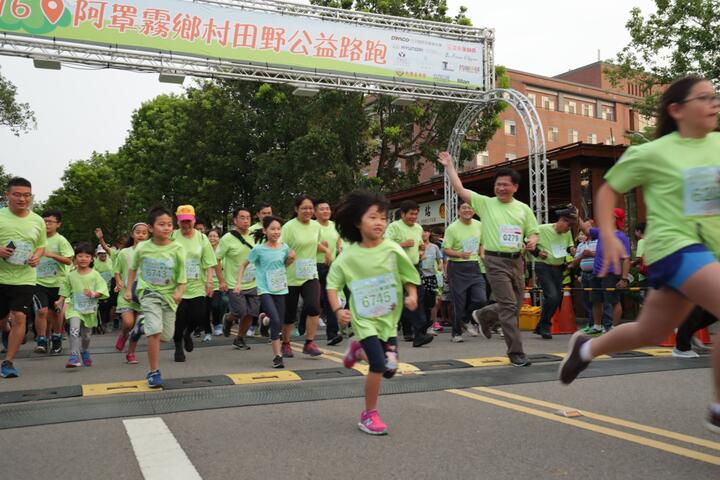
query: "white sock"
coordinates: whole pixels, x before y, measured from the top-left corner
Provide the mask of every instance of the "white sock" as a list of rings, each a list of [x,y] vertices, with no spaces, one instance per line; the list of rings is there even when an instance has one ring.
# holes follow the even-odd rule
[[[710,405],[710,409],[716,414],[720,415],[720,403],[713,403]]]
[[[593,357],[591,353],[590,346],[592,340],[589,340],[582,345],[579,353],[582,361],[587,362],[588,362],[592,361]]]

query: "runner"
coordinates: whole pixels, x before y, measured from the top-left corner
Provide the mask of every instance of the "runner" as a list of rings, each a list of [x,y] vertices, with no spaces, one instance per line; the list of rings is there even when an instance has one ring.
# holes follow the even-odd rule
[[[109,294],[107,298],[99,300],[98,309],[98,313],[100,316],[100,321],[96,328],[97,332],[101,334],[111,331],[112,327],[111,322],[111,311],[113,304],[112,299],[113,295],[111,286],[113,277],[113,265],[106,250],[99,244],[95,251],[96,256],[93,262],[93,268],[101,276],[108,286]],[[115,305],[118,299],[115,298]]]
[[[458,208],[459,218],[449,225],[445,232],[443,250],[448,260],[448,279],[453,307],[452,342],[457,343],[463,342],[462,334],[465,329],[471,337],[475,337],[479,335],[478,329],[471,317],[473,311],[480,309],[487,304],[485,279],[480,270],[479,256],[481,248],[482,230],[481,222],[473,218],[474,212],[469,202],[461,202]]]
[[[396,242],[384,239],[389,203],[382,195],[366,192],[352,192],[344,198],[337,210],[336,220],[339,233],[349,244],[331,267],[328,277],[328,294],[331,307],[336,314],[341,325],[352,323],[355,336],[345,355],[344,366],[351,369],[358,360],[369,362],[369,370],[365,384],[365,409],[361,414],[358,426],[363,432],[373,435],[387,435],[387,426],[381,419],[377,411],[378,397],[382,378],[392,378],[398,367],[398,352],[397,329],[402,309],[398,306],[402,304],[411,311],[418,308],[417,287],[420,283],[420,277],[416,267]],[[347,286],[351,293],[349,310],[342,308],[338,295]]]
[[[272,216],[273,214],[272,206],[268,203],[263,203],[258,206],[256,216],[258,221],[256,223],[249,227],[249,233],[252,234],[256,231],[263,229],[263,219],[267,216]]]
[[[6,193],[7,207],[0,208],[0,265],[0,330],[6,332],[8,322],[11,328],[9,335],[5,359],[0,366],[0,376],[7,378],[18,377],[18,372],[13,363],[16,354],[26,334],[26,319],[33,305],[33,294],[36,283],[36,268],[39,264],[47,243],[46,229],[42,217],[31,211],[32,197],[32,187],[29,181],[20,177],[13,177],[8,181]]]
[[[186,361],[185,351],[192,352],[194,348],[192,337],[193,332],[204,323],[203,318],[207,318],[207,297],[212,295],[213,287],[213,269],[222,279],[222,275],[216,256],[208,239],[202,231],[195,228],[195,211],[193,205],[179,205],[176,211],[176,216],[180,229],[173,231],[171,238],[174,242],[182,246],[185,251],[185,270],[187,282],[184,289],[182,300],[177,307],[173,339],[175,347],[174,359],[177,363]]]
[[[629,148],[605,177],[606,181],[596,194],[597,219],[605,249],[605,258],[601,275],[606,275],[612,265],[618,270],[622,259],[626,254],[624,245],[614,235],[613,206],[622,198],[621,194],[641,186],[648,214],[645,258],[649,267],[648,283],[653,289],[649,291],[637,321],[620,325],[601,337],[593,339],[577,331],[570,340],[568,354],[561,364],[559,375],[562,383],[569,384],[598,356],[659,343],[686,319],[696,304],[716,317],[720,317],[720,264],[717,257],[720,252],[720,169],[720,133],[716,132],[720,110],[720,99],[711,82],[698,77],[687,77],[672,83],[663,94],[657,120],[657,140]],[[706,426],[713,431],[720,434],[720,349],[715,348],[712,354],[714,373],[715,401],[711,404]]]
[[[272,368],[284,368],[281,341],[280,337],[285,317],[285,301],[288,294],[288,284],[287,267],[293,263],[295,254],[286,244],[280,242],[282,223],[280,219],[267,214],[263,219],[263,229],[254,231],[254,238],[256,245],[239,267],[235,281],[234,293],[238,295],[242,292],[242,280],[248,268],[252,265],[255,272],[257,288],[263,313],[261,317],[263,326],[270,326],[270,337],[273,351]]]
[[[422,283],[425,289],[425,294],[423,306],[425,317],[432,324],[434,332],[442,332],[443,328],[436,319],[436,308],[438,301],[438,292],[439,288],[438,273],[442,272],[442,254],[440,248],[435,244],[430,241],[431,234],[430,230],[426,228],[423,232],[423,242],[421,263]]]
[[[302,295],[304,312],[307,316],[304,348],[303,353],[312,356],[318,356],[322,354],[314,340],[319,323],[320,307],[320,283],[318,278],[317,261],[317,252],[321,251],[325,256],[325,263],[331,264],[331,251],[320,242],[320,224],[311,218],[314,214],[314,204],[312,199],[306,195],[302,195],[295,200],[295,209],[296,217],[286,223],[281,230],[282,239],[296,255],[294,262],[287,269],[289,291],[283,329],[282,355],[287,359],[294,356],[290,345],[290,341],[298,311],[298,301]]]
[[[63,311],[55,309],[55,304],[59,298],[59,290],[64,281],[68,268],[72,263],[73,249],[67,239],[58,232],[62,224],[62,216],[60,212],[55,210],[46,210],[42,215],[45,224],[47,239],[47,244],[36,270],[37,276],[37,284],[35,288],[35,297],[40,308],[35,314],[36,346],[34,350],[37,353],[46,353],[48,349],[48,337],[51,332],[50,353],[57,354],[62,353]]]
[[[208,318],[207,320],[209,323],[206,330],[206,339],[209,333],[215,336],[219,336],[223,335],[223,317],[228,311],[228,307],[229,301],[226,293],[227,289],[227,285],[223,281],[222,289],[215,269],[211,269],[213,276],[213,293],[208,303],[209,307]],[[220,242],[221,236],[221,229],[215,228],[208,232],[208,239],[216,255]]]
[[[507,353],[511,364],[515,366],[528,366],[532,364],[524,353],[518,323],[518,315],[523,301],[525,282],[524,283],[523,252],[535,250],[538,238],[538,226],[535,216],[528,206],[513,198],[519,187],[520,176],[515,170],[503,167],[495,172],[494,189],[495,197],[484,196],[464,188],[455,168],[454,162],[450,153],[442,152],[437,160],[444,166],[456,192],[462,201],[469,203],[482,220],[482,237],[485,248],[485,262],[487,278],[491,285],[495,303],[473,312],[473,318],[480,323],[483,335],[487,338],[492,337],[491,327],[495,316],[500,321],[507,347]]]
[[[337,319],[329,306],[326,287],[330,264],[326,263],[326,258],[324,253],[318,251],[317,258],[317,267],[321,288],[321,307],[326,323],[326,331],[327,345],[331,346],[339,344],[343,340],[343,336],[339,334],[339,330]],[[342,250],[342,241],[338,233],[334,222],[330,220],[332,212],[329,202],[322,200],[318,200],[315,205],[315,216],[321,228],[320,237],[322,245],[330,250],[330,261],[334,261],[336,257]]]
[[[216,255],[222,266],[222,274],[227,285],[230,314],[225,321],[223,327],[223,332],[226,337],[230,335],[232,325],[239,320],[238,332],[233,342],[234,347],[240,350],[249,350],[245,337],[253,321],[259,316],[260,301],[257,295],[257,290],[254,267],[247,268],[242,279],[240,293],[235,293],[237,274],[240,267],[245,260],[255,244],[253,237],[249,230],[251,215],[249,210],[241,207],[234,210],[233,217],[234,229],[222,237]]]
[[[82,242],[74,249],[75,261],[75,269],[67,274],[60,289],[60,296],[54,306],[59,310],[66,308],[65,315],[68,320],[70,353],[66,368],[74,368],[83,365],[87,367],[93,366],[89,348],[93,328],[98,325],[98,299],[107,299],[109,295],[107,281],[95,270],[90,266],[93,262],[93,248],[90,243]]]
[[[145,318],[144,327],[148,342],[148,360],[150,370],[146,376],[149,388],[161,387],[163,382],[159,366],[160,341],[171,341],[175,327],[175,313],[183,297],[186,281],[185,252],[182,246],[170,238],[173,233],[173,224],[172,213],[163,207],[151,210],[148,223],[152,233],[152,239],[139,245],[133,255],[128,275],[128,285],[132,286],[137,278],[137,295]],[[125,290],[124,299],[128,302],[133,300],[132,287]]]

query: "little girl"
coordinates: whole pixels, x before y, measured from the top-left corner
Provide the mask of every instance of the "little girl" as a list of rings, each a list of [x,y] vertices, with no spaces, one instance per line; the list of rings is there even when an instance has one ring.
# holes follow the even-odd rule
[[[261,320],[264,326],[270,326],[270,336],[273,352],[272,368],[284,368],[280,337],[285,316],[285,302],[288,292],[288,285],[286,268],[293,263],[295,255],[288,245],[280,242],[282,223],[279,218],[272,216],[265,216],[262,222],[262,229],[255,230],[254,235],[256,244],[238,270],[236,286],[234,292],[240,294],[244,272],[250,263],[254,264],[257,289],[261,304]]]
[[[132,286],[139,272],[136,292],[144,315],[144,330],[148,340],[148,358],[150,370],[146,377],[150,388],[162,387],[162,377],[159,368],[160,341],[170,341],[173,336],[175,324],[175,313],[183,295],[186,281],[185,260],[185,250],[181,245],[170,238],[173,232],[173,220],[171,212],[164,208],[155,208],[150,213],[148,224],[152,234],[151,241],[144,242],[137,247],[132,258],[124,297],[129,303],[132,299]]]
[[[70,355],[65,368],[74,368],[83,365],[89,367],[93,364],[88,350],[93,327],[97,326],[98,299],[107,299],[109,295],[107,283],[103,278],[92,266],[95,251],[90,243],[82,242],[74,250],[76,268],[67,274],[60,289],[60,297],[55,306],[60,311],[65,303],[67,307],[65,315],[69,324]]]
[[[369,362],[369,371],[365,386],[365,409],[361,414],[358,426],[363,432],[373,435],[387,435],[387,427],[380,418],[376,409],[382,377],[392,378],[398,366],[397,327],[403,307],[403,287],[407,295],[404,299],[405,307],[413,311],[417,308],[417,287],[420,283],[419,273],[401,247],[394,242],[383,239],[387,224],[388,201],[382,195],[366,192],[352,192],[344,198],[336,212],[336,225],[340,234],[349,244],[331,266],[327,281],[328,300],[341,325],[345,326],[352,322],[355,339],[349,347],[344,360],[345,368],[352,368],[358,359]],[[350,311],[342,308],[338,295],[347,286],[350,291]]]

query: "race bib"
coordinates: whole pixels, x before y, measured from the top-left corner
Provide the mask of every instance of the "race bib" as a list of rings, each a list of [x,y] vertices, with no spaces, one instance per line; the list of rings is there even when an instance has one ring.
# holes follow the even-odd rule
[[[144,258],[142,265],[142,276],[145,281],[151,284],[160,286],[172,283],[174,267],[173,261],[169,259],[162,259]]]
[[[565,258],[568,255],[566,245],[564,244],[554,244],[556,245],[552,245],[551,249],[553,257],[557,259]]]
[[[192,280],[196,280],[200,278],[200,262],[198,259],[194,259],[188,258],[186,261],[186,276],[188,281]]]
[[[477,237],[471,237],[463,240],[463,252],[466,253],[477,254],[479,250],[480,243],[480,239]]]
[[[285,268],[280,268],[278,269],[271,270],[266,273],[266,277],[268,285],[268,289],[272,292],[282,291],[287,289],[287,274]]]
[[[37,278],[47,278],[56,276],[59,272],[60,268],[58,262],[50,258],[46,257],[42,257],[36,271],[37,274]]]
[[[500,234],[499,241],[500,247],[515,248],[520,248],[523,238],[523,234],[522,230],[519,226],[511,225],[500,225]]]
[[[83,293],[75,293],[73,296],[73,309],[82,314],[91,314],[97,311],[98,302],[98,298],[92,298],[87,296]]]
[[[720,215],[720,167],[712,166],[707,167],[699,167],[684,170],[684,212],[686,216],[705,216]]]
[[[367,318],[373,318],[380,317],[389,313],[396,307],[398,295],[395,281],[395,277],[393,273],[389,273],[378,276],[353,281],[351,285],[352,299],[354,303],[356,312],[359,316]]]
[[[242,279],[242,283],[248,283],[254,281],[256,277],[256,268],[254,264],[250,263],[249,263],[246,269],[244,270]]]
[[[16,265],[26,265],[28,260],[32,254],[33,251],[32,244],[28,242],[18,240],[13,242],[15,245],[15,249],[13,253],[10,257],[6,259],[7,262]]]
[[[111,281],[113,275],[112,272],[106,271],[104,272],[100,272],[100,275],[106,283],[107,284],[109,285]]]
[[[301,259],[295,261],[296,267],[296,277],[303,280],[312,279],[317,275],[317,265],[315,259]]]

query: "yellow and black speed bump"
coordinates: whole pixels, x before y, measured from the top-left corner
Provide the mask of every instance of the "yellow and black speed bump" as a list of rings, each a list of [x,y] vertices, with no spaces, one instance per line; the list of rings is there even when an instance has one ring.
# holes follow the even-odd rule
[[[83,388],[79,385],[69,386],[20,391],[0,392],[0,404],[15,403],[33,401],[50,400],[66,398],[79,397],[83,396]]]
[[[438,360],[436,361],[427,361],[413,362],[412,364],[420,370],[425,372],[429,371],[446,370],[464,368],[471,368],[470,364],[462,362],[455,360]]]
[[[337,368],[328,368],[318,369],[298,370],[294,372],[303,380],[321,380],[335,378],[342,378],[358,376],[363,376],[363,374],[354,369],[347,369],[343,367]]]
[[[649,357],[653,356],[650,354],[645,352],[635,351],[625,351],[627,352],[622,352],[612,353],[608,355],[612,358],[632,358]]]
[[[168,379],[164,380],[162,389],[167,390],[172,390],[192,388],[205,388],[210,387],[234,385],[234,383],[228,376],[222,375],[218,375],[216,376],[192,377],[186,378]]]
[[[557,355],[547,354],[531,354],[527,356],[530,361],[534,363],[538,363],[557,362],[562,360],[562,357]]]

